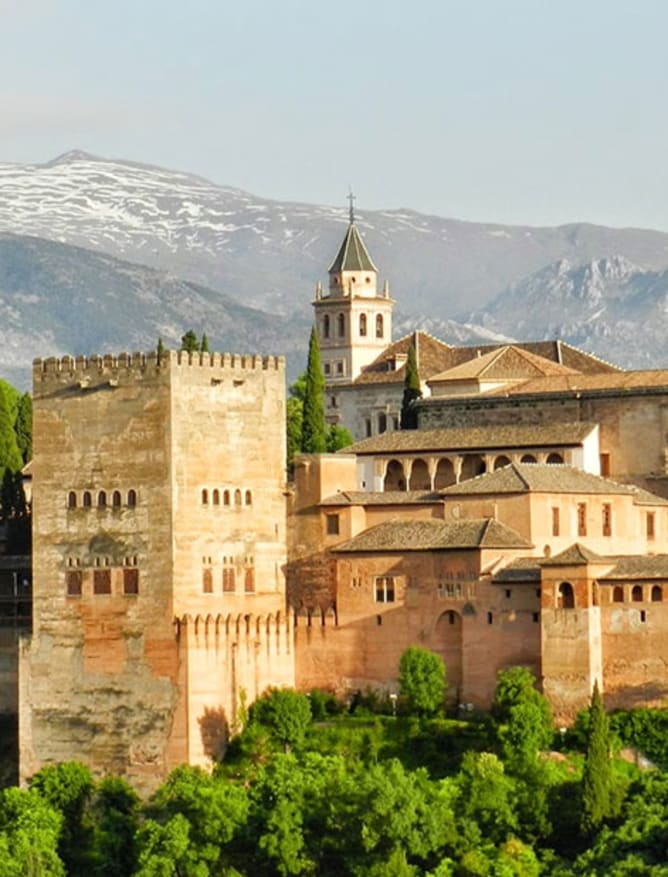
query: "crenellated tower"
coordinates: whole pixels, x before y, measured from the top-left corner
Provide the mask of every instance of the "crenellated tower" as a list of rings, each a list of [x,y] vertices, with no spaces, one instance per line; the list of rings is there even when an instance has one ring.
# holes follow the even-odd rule
[[[380,293],[378,289],[378,272],[356,225],[351,194],[348,228],[337,254],[329,269],[329,285],[326,295],[318,283],[313,304],[327,391],[333,391],[339,386],[353,382],[365,366],[371,363],[390,343],[392,336],[392,314],[394,303],[389,294],[387,281]],[[328,406],[328,419],[336,420],[336,412],[329,410],[332,406]]]

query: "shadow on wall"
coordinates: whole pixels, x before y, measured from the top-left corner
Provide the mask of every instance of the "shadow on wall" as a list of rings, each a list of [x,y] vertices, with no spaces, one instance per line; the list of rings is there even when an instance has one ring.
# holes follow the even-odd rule
[[[198,719],[203,747],[205,754],[214,761],[221,761],[224,755],[229,741],[229,726],[223,709],[219,707],[213,708],[206,707],[202,716]]]

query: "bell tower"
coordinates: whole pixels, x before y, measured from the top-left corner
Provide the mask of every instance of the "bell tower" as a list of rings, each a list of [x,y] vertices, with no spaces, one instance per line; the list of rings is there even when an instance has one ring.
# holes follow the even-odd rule
[[[371,363],[392,341],[392,312],[394,303],[389,294],[389,286],[386,281],[382,292],[378,292],[378,273],[355,223],[354,195],[350,192],[349,224],[342,243],[334,260],[329,268],[329,289],[324,293],[321,284],[317,284],[314,305],[316,323],[326,386],[328,390],[355,380],[365,366]]]

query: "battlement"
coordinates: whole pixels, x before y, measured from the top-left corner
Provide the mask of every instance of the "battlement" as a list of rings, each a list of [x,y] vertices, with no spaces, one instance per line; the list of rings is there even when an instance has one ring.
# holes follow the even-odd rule
[[[260,371],[284,372],[285,358],[281,356],[270,356],[255,354],[211,353],[189,353],[185,351],[165,350],[158,359],[157,351],[113,354],[101,354],[40,358],[33,360],[33,384],[53,382],[61,384],[65,382],[96,383],[105,378],[112,380],[124,377],[128,378],[188,367],[197,367],[248,373]]]

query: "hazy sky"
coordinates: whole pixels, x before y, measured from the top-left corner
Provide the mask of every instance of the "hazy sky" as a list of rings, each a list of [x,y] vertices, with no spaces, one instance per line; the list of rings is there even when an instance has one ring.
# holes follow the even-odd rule
[[[349,182],[355,188],[360,209],[406,207],[465,219],[552,225],[577,220],[668,229],[668,53],[668,2],[662,0],[226,0],[0,0],[0,161],[42,162],[72,148],[182,169],[267,197],[344,205]]]

